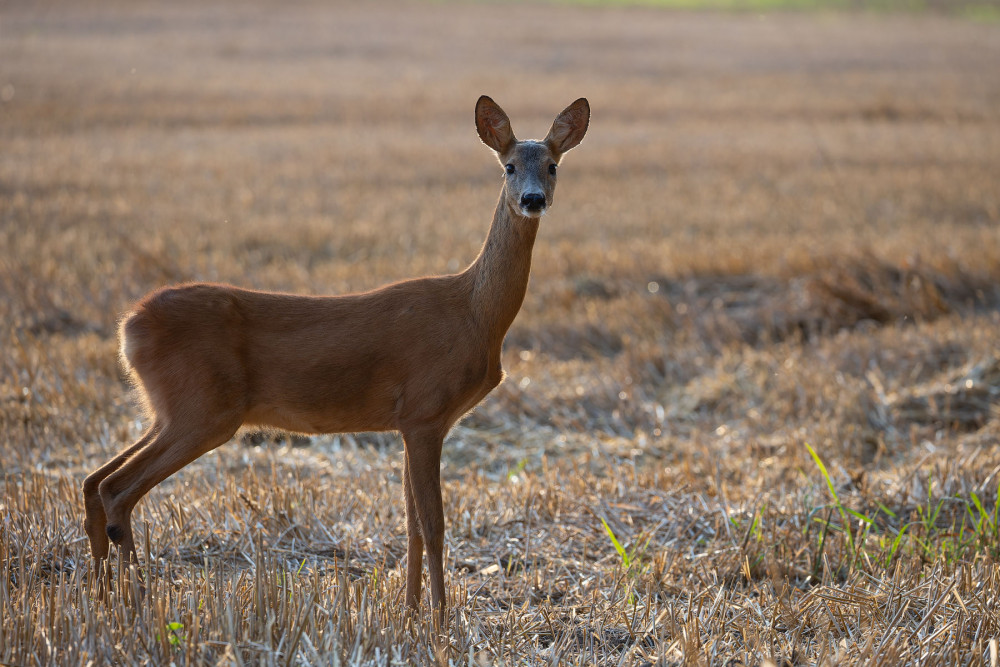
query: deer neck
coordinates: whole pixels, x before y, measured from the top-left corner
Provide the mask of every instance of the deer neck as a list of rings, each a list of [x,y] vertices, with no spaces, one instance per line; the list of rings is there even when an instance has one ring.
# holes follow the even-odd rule
[[[538,218],[526,218],[510,208],[505,193],[501,194],[487,238],[479,255],[468,270],[473,283],[472,301],[475,318],[483,329],[484,338],[493,346],[499,346],[521,307],[529,279],[532,250],[538,227]]]

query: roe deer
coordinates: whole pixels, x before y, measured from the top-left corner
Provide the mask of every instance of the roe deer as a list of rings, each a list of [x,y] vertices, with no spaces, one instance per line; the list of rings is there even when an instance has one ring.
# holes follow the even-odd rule
[[[444,522],[440,481],[440,459],[443,440],[453,425],[502,381],[501,344],[524,299],[539,219],[552,203],[558,163],[564,153],[581,143],[590,122],[588,100],[579,98],[556,117],[544,141],[516,141],[506,113],[486,95],[476,102],[475,119],[479,136],[497,155],[505,170],[504,183],[487,238],[476,260],[462,273],[402,281],[366,293],[319,297],[252,291],[221,284],[192,284],[164,288],[148,294],[124,318],[119,330],[121,360],[141,395],[152,425],[139,440],[85,479],[83,489],[86,512],[85,526],[99,573],[109,553],[109,539],[117,544],[122,558],[137,560],[131,517],[134,506],[148,491],[184,466],[230,439],[242,425],[259,425],[306,433],[400,431],[404,440],[405,461],[403,477],[408,542],[405,599],[410,607],[419,606],[423,549],[427,554],[432,603],[444,621],[445,597],[442,557]]]

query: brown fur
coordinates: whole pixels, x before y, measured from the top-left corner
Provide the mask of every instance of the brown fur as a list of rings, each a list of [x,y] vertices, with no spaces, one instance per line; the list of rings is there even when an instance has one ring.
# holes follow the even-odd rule
[[[198,457],[226,442],[243,425],[260,425],[307,433],[397,430],[403,434],[405,454],[404,479],[408,539],[406,602],[415,607],[419,602],[422,551],[426,548],[433,604],[444,618],[444,591],[442,557],[444,523],[440,484],[440,456],[443,439],[454,424],[502,381],[501,343],[524,298],[539,217],[551,203],[555,182],[554,167],[563,153],[581,142],[590,120],[587,100],[578,100],[558,116],[544,142],[516,142],[505,113],[485,95],[476,105],[477,130],[485,143],[495,150],[508,172],[487,239],[477,259],[462,273],[404,281],[362,294],[320,297],[253,291],[220,284],[193,284],[163,288],[146,295],[124,319],[120,328],[121,358],[141,394],[153,424],[142,438],[85,480],[86,528],[97,564],[108,557],[110,537],[124,554],[136,558],[130,516],[135,505],[150,489]],[[542,211],[525,210],[524,194],[545,195]]]

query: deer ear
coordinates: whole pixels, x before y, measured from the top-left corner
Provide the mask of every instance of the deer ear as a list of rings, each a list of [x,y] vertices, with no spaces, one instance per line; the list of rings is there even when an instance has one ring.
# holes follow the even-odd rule
[[[509,119],[505,113],[490,97],[483,95],[479,99],[476,105],[475,113],[476,125],[479,136],[484,143],[499,154],[503,154],[516,143],[516,139],[512,131]]]
[[[578,145],[584,137],[589,126],[590,112],[590,107],[586,98],[580,98],[563,110],[555,119],[544,142],[557,157]]]

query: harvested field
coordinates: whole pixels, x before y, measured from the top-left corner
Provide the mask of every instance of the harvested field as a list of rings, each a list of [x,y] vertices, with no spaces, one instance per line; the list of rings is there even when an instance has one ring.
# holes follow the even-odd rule
[[[645,8],[429,3],[123,3],[5,3],[0,17],[0,665],[219,664],[996,665],[1000,623],[1000,25],[936,14],[702,13]],[[527,297],[505,345],[506,382],[452,432],[443,456],[449,629],[438,637],[427,619],[403,609],[404,526],[401,445],[393,433],[301,438],[247,434],[208,454],[151,492],[134,514],[148,589],[135,614],[127,603],[137,592],[119,581],[106,605],[94,597],[81,494],[82,478],[141,434],[143,426],[117,364],[115,323],[135,299],[162,284],[201,279],[308,294],[359,291],[410,276],[458,271],[478,254],[496,201],[502,170],[474,133],[473,104],[485,92],[508,110],[518,136],[542,136],[556,111],[587,95],[594,111],[588,138],[564,160],[554,210],[541,221]]]

